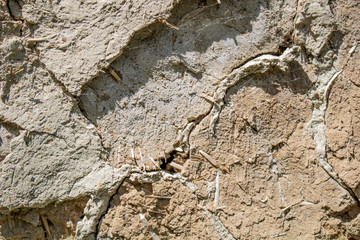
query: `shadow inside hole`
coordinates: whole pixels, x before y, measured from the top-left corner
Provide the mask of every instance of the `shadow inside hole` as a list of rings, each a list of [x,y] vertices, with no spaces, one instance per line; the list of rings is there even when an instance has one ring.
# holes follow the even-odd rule
[[[167,171],[171,173],[175,173],[177,172],[173,167],[169,165],[177,156],[177,151],[174,150],[167,154],[167,158],[161,158],[159,159],[161,163],[160,166],[160,168]]]

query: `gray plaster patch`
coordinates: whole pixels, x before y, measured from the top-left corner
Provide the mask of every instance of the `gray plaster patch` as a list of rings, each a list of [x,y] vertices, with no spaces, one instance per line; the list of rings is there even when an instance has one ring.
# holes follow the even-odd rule
[[[267,6],[263,1],[226,1],[219,5],[209,2],[205,7],[199,7],[195,1],[184,1],[174,8],[168,22],[175,24],[179,30],[174,29],[160,22],[156,22],[134,35],[130,43],[119,58],[112,63],[111,67],[121,79],[120,83],[107,72],[101,73],[84,87],[80,97],[81,101],[81,107],[88,118],[97,126],[106,147],[111,149],[111,161],[116,164],[127,163],[134,163],[130,156],[132,150],[139,159],[141,154],[145,159],[150,157],[157,159],[163,157],[164,152],[170,152],[177,143],[178,136],[189,123],[208,113],[211,105],[203,96],[213,96],[221,80],[230,71],[248,59],[267,52],[276,52],[285,38],[286,32],[273,35],[274,27],[266,24],[269,19],[274,17],[267,14],[266,10]],[[289,22],[282,27],[292,29]],[[292,18],[290,13],[286,13],[288,18]]]

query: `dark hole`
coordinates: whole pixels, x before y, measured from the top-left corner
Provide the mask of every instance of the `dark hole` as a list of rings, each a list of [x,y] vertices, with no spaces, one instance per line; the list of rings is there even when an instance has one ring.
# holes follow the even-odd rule
[[[200,0],[198,4],[198,7],[201,7],[206,6],[207,2],[207,0]]]
[[[51,219],[47,219],[49,227],[51,226],[54,227],[54,224],[49,220]]]
[[[31,138],[30,137],[26,137],[25,135],[24,139],[26,146],[29,146],[29,142],[30,144]]]
[[[176,151],[173,151],[168,154],[167,153],[167,158],[165,159],[166,158],[161,158],[160,160],[161,162],[160,167],[161,169],[166,170],[171,172],[175,172],[174,169],[170,166],[167,165],[172,162],[175,159],[176,155]]]
[[[279,46],[278,50],[277,50],[276,54],[281,55],[284,53],[287,48],[286,46]]]

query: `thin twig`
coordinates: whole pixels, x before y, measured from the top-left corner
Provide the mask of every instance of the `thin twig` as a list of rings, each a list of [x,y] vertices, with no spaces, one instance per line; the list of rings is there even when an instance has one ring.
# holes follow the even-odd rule
[[[51,233],[50,230],[49,225],[47,220],[43,214],[40,214],[41,219],[47,232],[51,239],[53,238]]]
[[[135,159],[134,149],[132,147],[131,149],[131,155],[132,159]]]
[[[220,185],[219,178],[219,171],[217,171],[216,180],[216,185],[215,194],[214,203],[214,207],[217,207],[219,200]]]
[[[215,208],[217,209],[215,210],[219,210],[224,209],[228,206],[220,206]]]
[[[352,54],[355,50],[357,47],[358,43],[357,43],[349,50],[349,54]]]
[[[146,171],[145,161],[144,161],[141,151],[139,150],[141,162],[143,169],[143,171]]]
[[[324,96],[326,100],[327,101],[330,94],[331,89],[334,84],[337,77],[341,74],[343,70],[339,70],[341,71],[336,72],[329,81],[326,87],[325,92],[325,96]]]
[[[295,206],[298,205],[312,205],[315,203],[304,201],[300,202],[299,202],[291,204],[282,209],[280,209],[284,212],[285,212],[289,209],[290,209]]]
[[[159,164],[151,157],[149,157],[150,160],[156,168],[160,168]]]
[[[268,198],[267,194],[265,198],[266,199],[260,200],[260,202],[265,203],[267,202]]]
[[[179,30],[179,28],[173,25],[168,22],[166,22],[168,21],[162,18],[160,18],[156,20],[164,24],[173,29],[178,30]]]
[[[16,75],[24,70],[24,68],[22,68],[17,70],[12,74]]]
[[[203,93],[202,92],[199,96],[207,101],[212,104],[215,103],[216,100],[214,98]]]
[[[171,196],[165,196],[151,195],[146,195],[143,197],[150,198],[165,199],[171,199]]]
[[[170,162],[168,165],[181,171],[182,169],[183,171],[183,166],[179,164],[174,162]]]
[[[184,151],[181,147],[177,147],[173,149],[176,151],[179,152],[184,152]]]
[[[139,166],[136,160],[135,153],[134,154],[134,150],[135,149],[131,148],[131,156],[134,161],[136,166]]]
[[[119,82],[121,82],[121,79],[119,75],[110,67],[109,70],[110,74]]]
[[[283,236],[284,236],[288,233],[282,233],[278,234],[270,236],[270,238],[280,237]]]
[[[201,150],[199,150],[200,154],[214,166],[214,167],[219,168],[219,166],[215,160],[208,154]]]

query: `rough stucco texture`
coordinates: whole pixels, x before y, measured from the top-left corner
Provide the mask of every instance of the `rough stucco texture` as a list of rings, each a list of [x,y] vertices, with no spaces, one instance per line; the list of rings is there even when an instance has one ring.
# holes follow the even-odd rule
[[[360,134],[359,60],[360,56],[360,3],[355,0],[241,0],[199,0],[45,1],[7,0],[0,3],[0,239],[333,239],[360,239]]]

